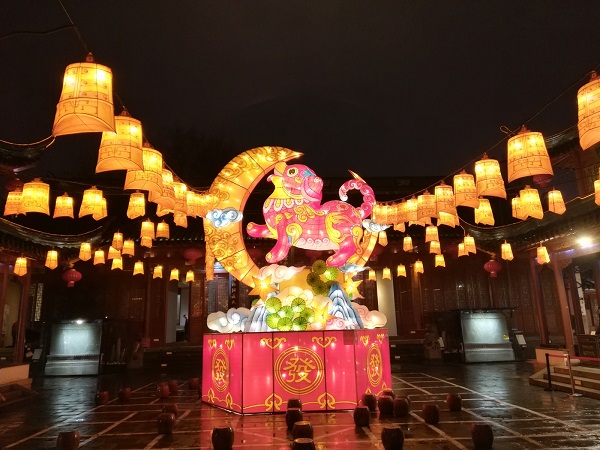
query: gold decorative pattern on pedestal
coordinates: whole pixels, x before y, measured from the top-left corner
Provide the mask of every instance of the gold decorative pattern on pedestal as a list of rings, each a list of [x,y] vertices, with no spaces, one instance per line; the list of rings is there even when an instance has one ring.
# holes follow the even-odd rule
[[[260,343],[267,346],[271,349],[275,349],[277,347],[282,343],[287,342],[286,338],[280,338],[278,337],[273,339],[271,338],[261,338]]]
[[[369,341],[369,336],[367,335],[362,335],[360,338],[360,340],[366,348],[367,345],[368,347]]]
[[[329,336],[325,337],[326,338],[315,336],[312,337],[312,342],[317,344],[323,348],[327,348],[330,344],[337,341],[337,337],[333,336],[333,337]]]
[[[208,339],[209,350],[210,349],[216,348],[217,344],[217,340],[215,339]]]
[[[229,384],[229,363],[228,358],[225,352],[222,348],[218,348],[215,352],[212,359],[212,368],[211,372],[213,384],[217,390],[221,392],[225,391]]]
[[[335,399],[330,393],[326,392],[322,394],[317,398],[317,401],[321,409],[325,409],[327,406],[327,409],[335,409],[336,400]]]
[[[235,340],[233,339],[226,339],[225,342],[226,345],[229,350],[231,350],[235,342]]]
[[[379,385],[383,377],[383,364],[381,352],[379,348],[376,344],[372,344],[369,349],[367,353],[366,368],[367,372],[367,376],[371,385],[375,387]]]
[[[292,347],[282,352],[275,361],[273,371],[277,382],[286,392],[297,395],[304,395],[313,391],[319,387],[324,379],[324,365],[322,359],[316,352],[309,348],[305,347]]]
[[[382,344],[385,337],[385,334],[383,333],[379,334],[377,334],[377,339],[380,344]]]
[[[279,411],[281,408],[282,403],[283,405],[283,399],[278,395],[274,393],[270,394],[265,400],[264,405],[266,407],[266,411]],[[250,408],[257,406],[263,406],[261,405],[257,405],[249,407]]]

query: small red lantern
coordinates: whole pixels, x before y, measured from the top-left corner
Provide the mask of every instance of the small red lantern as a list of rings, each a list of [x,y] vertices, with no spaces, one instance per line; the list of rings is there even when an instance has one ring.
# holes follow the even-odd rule
[[[493,259],[492,259],[484,264],[484,269],[488,272],[489,272],[491,278],[496,278],[497,276],[497,272],[499,272],[502,268],[502,264],[499,262]]]
[[[204,254],[204,252],[202,248],[195,247],[191,247],[184,250],[183,255],[190,265],[194,265],[195,264],[197,259],[201,258]]]
[[[82,276],[82,274],[73,268],[71,268],[63,272],[62,279],[67,282],[67,287],[74,287],[75,283],[81,280]]]
[[[532,178],[533,182],[540,187],[547,187],[551,182],[553,178],[553,176],[549,174],[537,174],[539,175],[534,175]]]

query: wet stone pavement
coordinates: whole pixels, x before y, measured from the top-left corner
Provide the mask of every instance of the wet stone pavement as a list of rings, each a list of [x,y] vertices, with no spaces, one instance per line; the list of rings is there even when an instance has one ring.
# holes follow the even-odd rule
[[[472,365],[448,365],[427,363],[419,365],[396,365],[393,370],[393,388],[397,395],[409,395],[412,403],[412,413],[406,418],[380,418],[373,416],[370,427],[355,427],[351,411],[328,413],[304,413],[304,419],[312,422],[317,449],[383,449],[380,438],[382,427],[398,423],[405,432],[405,449],[473,449],[469,428],[472,422],[486,422],[494,429],[494,449],[600,449],[600,401],[586,398],[572,398],[561,392],[549,393],[538,387],[529,386],[527,378],[535,370],[530,363],[515,363]],[[81,434],[80,449],[210,449],[212,428],[229,424],[235,429],[234,449],[291,449],[291,436],[287,429],[284,414],[240,416],[200,403],[197,392],[188,389],[187,378],[200,375],[187,373],[157,374],[144,372],[94,377],[35,378],[33,387],[40,394],[35,398],[0,408],[0,449],[55,449],[58,432],[76,430]],[[176,403],[179,408],[179,418],[172,435],[157,434],[157,417],[166,403]],[[180,380],[178,395],[161,400],[155,396],[155,383],[172,379]],[[437,403],[440,408],[440,422],[436,426],[425,424],[420,409],[424,403]],[[463,399],[463,411],[449,412],[444,400],[449,392],[460,393]],[[106,405],[95,407],[94,400],[96,390],[109,390],[112,400]],[[122,404],[117,398],[118,389],[128,385],[133,391],[131,400]]]

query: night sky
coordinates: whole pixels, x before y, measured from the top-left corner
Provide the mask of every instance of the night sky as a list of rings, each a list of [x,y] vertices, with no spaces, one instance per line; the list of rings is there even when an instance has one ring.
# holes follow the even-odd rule
[[[113,71],[115,91],[133,116],[142,121],[147,139],[164,153],[167,164],[172,156],[168,137],[175,130],[190,130],[198,135],[227,141],[226,159],[242,150],[263,145],[283,146],[305,153],[301,161],[323,176],[344,176],[349,168],[364,176],[448,175],[469,163],[506,137],[499,127],[515,129],[560,94],[565,93],[527,125],[549,136],[576,125],[576,90],[588,80],[586,74],[600,63],[600,2],[594,1],[402,1],[342,0],[298,1],[104,0],[100,1],[63,0],[97,62],[109,66]],[[72,28],[44,35],[12,34],[21,31],[43,32],[70,24],[57,0],[2,0],[0,10],[0,139],[26,143],[49,136],[66,65],[84,60],[86,53]],[[63,136],[48,150],[37,172],[62,177],[93,175],[100,134],[83,137]],[[200,173],[208,156],[201,154],[188,163]],[[491,155],[504,160],[505,142],[491,151]],[[122,109],[116,100],[115,114]]]

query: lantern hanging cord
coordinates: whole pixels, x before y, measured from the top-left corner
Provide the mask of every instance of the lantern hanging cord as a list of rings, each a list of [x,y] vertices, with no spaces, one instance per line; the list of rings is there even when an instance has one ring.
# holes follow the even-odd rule
[[[90,51],[80,32],[78,28],[75,24],[65,7],[62,1],[63,0],[57,0],[60,5],[71,24],[71,25],[75,31],[79,40],[83,47],[86,53],[90,53]]]
[[[65,25],[53,29],[42,31],[16,31],[5,34],[0,36],[0,41],[14,37],[20,35],[37,35],[39,36],[52,34],[66,29],[75,28],[74,25]]]

